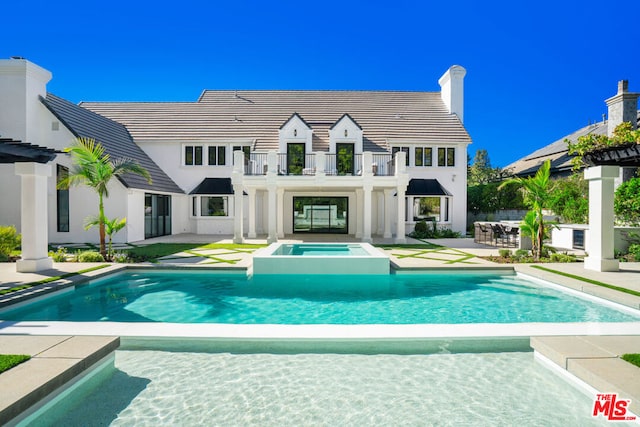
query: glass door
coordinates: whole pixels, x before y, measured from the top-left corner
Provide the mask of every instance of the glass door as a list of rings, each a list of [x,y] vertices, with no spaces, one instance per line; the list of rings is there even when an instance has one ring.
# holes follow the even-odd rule
[[[145,238],[167,235],[171,235],[171,196],[145,193]]]
[[[301,143],[292,143],[287,145],[287,175],[302,175],[303,170],[305,167],[305,144]]]
[[[294,197],[293,202],[293,231],[298,232],[321,233],[329,233],[348,234],[348,197]]]
[[[338,175],[353,175],[355,171],[354,170],[354,160],[355,156],[354,149],[354,144],[346,143],[336,143],[336,167]]]

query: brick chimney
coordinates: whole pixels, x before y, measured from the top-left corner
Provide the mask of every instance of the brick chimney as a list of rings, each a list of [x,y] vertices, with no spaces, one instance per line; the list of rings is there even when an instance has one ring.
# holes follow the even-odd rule
[[[447,70],[438,81],[438,82],[441,87],[441,97],[447,108],[450,114],[455,114],[463,124],[464,120],[464,78],[466,74],[466,70],[462,66],[454,65]]]
[[[631,122],[633,128],[637,129],[637,103],[640,93],[632,93],[628,92],[628,80],[622,80],[618,82],[618,91],[616,95],[610,98],[605,101],[608,107],[608,136],[611,137],[616,127],[623,122]]]

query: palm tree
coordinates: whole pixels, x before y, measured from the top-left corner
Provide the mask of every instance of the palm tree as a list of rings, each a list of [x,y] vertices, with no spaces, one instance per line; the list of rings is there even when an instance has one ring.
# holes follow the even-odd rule
[[[84,184],[94,189],[98,195],[99,201],[99,207],[98,220],[100,240],[100,252],[106,259],[105,240],[105,221],[103,199],[108,196],[108,184],[113,177],[120,176],[126,173],[133,173],[143,176],[151,184],[151,177],[149,172],[135,161],[127,158],[121,158],[113,160],[100,143],[91,138],[79,137],[72,145],[64,150],[72,155],[74,166],[67,177],[59,182],[58,188],[67,188],[71,185]]]
[[[521,187],[524,193],[524,203],[529,206],[535,215],[535,221],[537,228],[535,231],[535,237],[532,242],[533,244],[532,252],[536,260],[539,260],[542,252],[544,233],[544,222],[543,209],[547,206],[550,196],[550,186],[551,182],[550,177],[550,161],[546,160],[539,168],[534,177],[521,178],[517,177],[505,180],[497,189],[501,189],[510,183],[516,183]]]
[[[108,248],[107,252],[108,258],[110,260],[113,254],[112,247],[112,235],[116,233],[122,229],[126,224],[126,218],[121,219],[116,217],[112,219],[104,218],[102,222],[104,223],[105,233],[108,238]],[[87,230],[92,227],[100,224],[100,218],[94,216],[88,218],[85,224],[85,229]]]

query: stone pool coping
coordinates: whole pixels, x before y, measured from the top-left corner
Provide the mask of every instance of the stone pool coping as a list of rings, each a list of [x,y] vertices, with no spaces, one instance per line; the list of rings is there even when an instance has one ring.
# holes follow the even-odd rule
[[[57,390],[87,372],[96,364],[113,353],[120,345],[119,337],[97,336],[49,336],[1,335],[0,346],[4,354],[28,354],[32,358],[0,374],[0,425],[5,425],[33,407]]]

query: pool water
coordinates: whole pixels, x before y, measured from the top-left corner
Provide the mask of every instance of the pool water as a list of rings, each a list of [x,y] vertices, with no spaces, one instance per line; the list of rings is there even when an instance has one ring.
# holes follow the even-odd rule
[[[571,426],[607,425],[603,418],[591,418],[593,399],[535,360],[532,352],[466,354],[392,355],[274,354],[180,353],[156,351],[120,351],[116,353],[115,370],[106,380],[94,386],[93,392],[77,393],[79,400],[72,397],[62,400],[64,406],[44,414],[33,425],[79,426],[88,424],[122,426],[191,425],[295,426],[378,425]]]
[[[273,255],[311,256],[367,256],[368,252],[359,244],[281,244],[273,253]]]
[[[276,275],[247,277],[242,273],[158,272],[134,272],[109,277],[80,287],[74,291],[49,298],[24,307],[0,313],[3,320],[154,322],[191,323],[274,324],[442,324],[552,322],[640,322],[640,313],[629,310],[624,312],[561,292],[511,274],[450,274],[435,274],[431,273],[363,276],[328,276]]]

